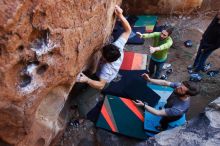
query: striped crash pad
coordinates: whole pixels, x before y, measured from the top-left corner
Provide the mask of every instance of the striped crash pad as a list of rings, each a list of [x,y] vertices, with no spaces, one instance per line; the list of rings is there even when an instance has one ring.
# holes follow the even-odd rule
[[[137,27],[146,27],[146,32],[150,33],[148,32],[153,32],[154,28],[155,24],[156,26],[157,20],[157,16],[152,16],[144,15],[140,15],[142,16],[138,16],[138,17],[137,21],[136,21],[134,26]]]
[[[149,84],[146,85],[150,88],[161,97],[158,103],[154,108],[158,109],[162,109],[166,103],[166,102],[169,97],[173,92],[173,88],[169,87],[161,86],[147,83]],[[146,132],[149,136],[153,136],[155,134],[160,132],[155,127],[160,125],[159,121],[161,120],[161,117],[152,114],[147,111],[145,111],[145,115],[144,128],[147,132]],[[169,123],[169,125],[168,129],[170,129],[179,126],[183,125],[186,121],[185,113],[179,120]]]
[[[147,59],[147,54],[134,53],[134,52],[125,51],[124,54],[124,58],[122,64],[120,68],[122,70],[144,70],[146,69]]]
[[[147,139],[147,136],[144,129],[144,120],[143,109],[142,109],[134,104],[133,101],[128,99],[109,95],[106,95],[104,103],[101,109],[101,112],[97,121],[96,126],[110,131],[131,137],[139,139]]]
[[[149,105],[153,107],[157,104],[160,99],[160,96],[153,91],[152,89],[147,86],[146,87],[147,81],[145,81],[141,75],[147,71],[143,70],[136,70],[130,71],[124,70],[120,70],[116,78],[110,83],[108,87],[102,90],[102,92],[103,94],[112,95],[120,97],[123,97],[135,100],[138,99],[148,103]]]

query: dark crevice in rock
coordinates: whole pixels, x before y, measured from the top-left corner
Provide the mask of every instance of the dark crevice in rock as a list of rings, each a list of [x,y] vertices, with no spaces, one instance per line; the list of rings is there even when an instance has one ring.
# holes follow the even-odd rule
[[[37,33],[40,33],[37,35],[39,35],[32,44],[32,47],[37,50],[42,48],[43,45],[48,44],[48,38],[49,32],[44,30],[41,31]]]
[[[22,52],[24,50],[24,46],[22,45],[21,45],[16,49],[20,52]]]
[[[32,60],[34,61],[30,61],[26,64],[29,65],[34,64],[35,65],[39,65],[41,63],[37,60]]]
[[[54,54],[54,52],[49,52],[48,54],[49,56],[53,56]]]
[[[26,85],[30,84],[32,79],[31,76],[24,74],[26,75],[23,75],[21,76],[20,87],[23,87],[21,88],[28,86]]]
[[[47,37],[48,37],[50,33],[49,29],[43,30],[41,30],[34,28],[33,31],[32,31],[30,36],[29,39],[30,42],[36,41],[36,39],[42,38],[40,39],[44,40],[45,43],[47,43]]]
[[[5,45],[1,44],[0,45],[0,56],[3,56],[5,53]]]
[[[40,66],[37,68],[37,74],[42,75],[45,71],[46,73],[46,69],[47,70],[49,66],[46,64],[44,64]]]
[[[25,63],[22,61],[21,60],[21,64],[26,64],[24,68],[21,70],[20,75],[20,82],[19,86],[22,88],[25,87],[31,83],[32,79],[33,72],[35,69],[40,63],[38,60],[31,60],[33,61],[29,61]]]

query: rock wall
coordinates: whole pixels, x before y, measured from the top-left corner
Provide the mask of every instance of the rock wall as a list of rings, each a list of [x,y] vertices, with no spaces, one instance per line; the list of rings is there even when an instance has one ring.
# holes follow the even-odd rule
[[[195,9],[199,8],[201,5],[203,0],[126,0],[124,1],[123,2],[123,7],[128,14],[168,14],[172,13],[173,14],[188,14],[194,10]]]
[[[92,54],[102,47],[111,33],[114,22],[113,12],[115,4],[120,2],[120,0],[34,0],[1,0],[0,3],[0,92],[0,139],[12,145],[23,146],[47,146],[51,141],[63,127],[62,118],[59,117],[61,111],[64,106],[68,94],[75,81],[76,76],[83,68]]]

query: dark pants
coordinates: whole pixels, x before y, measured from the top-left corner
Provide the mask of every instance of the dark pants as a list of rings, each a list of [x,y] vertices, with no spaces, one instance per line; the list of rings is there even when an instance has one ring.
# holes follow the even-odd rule
[[[204,49],[204,47],[202,46],[200,46],[198,51],[197,54],[196,58],[194,62],[193,67],[195,67],[195,71],[198,72],[204,69],[205,63],[207,59],[214,50],[212,49]]]
[[[165,62],[166,61],[162,62],[157,62],[151,59],[149,65],[149,69],[148,67],[149,71],[149,75],[152,77],[156,78],[156,79],[160,78],[160,73],[161,75],[162,68]],[[155,68],[156,68],[156,72],[155,72]],[[154,76],[154,72],[155,74]]]
[[[162,119],[160,121],[161,126],[163,129],[167,129],[168,127],[168,125],[169,123],[180,119],[182,116],[176,116],[170,117],[166,116],[168,117],[162,117]]]

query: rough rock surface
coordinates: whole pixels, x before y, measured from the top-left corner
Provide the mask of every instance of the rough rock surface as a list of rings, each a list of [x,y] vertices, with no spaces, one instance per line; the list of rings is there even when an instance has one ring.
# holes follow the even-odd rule
[[[115,4],[120,2],[120,0],[55,0],[1,0],[0,5],[0,89],[0,139],[12,145],[29,146],[44,146],[48,145],[61,129],[63,125],[62,120],[59,116],[71,88],[75,81],[76,76],[86,64],[90,56],[102,46],[106,41],[111,33],[114,22],[113,14]]]
[[[142,13],[149,14],[170,14],[170,13],[177,14],[184,14],[182,13],[188,14],[193,10],[199,8],[201,5],[203,0],[152,0],[125,0],[127,1],[123,1],[123,6],[128,14],[144,14]]]
[[[191,120],[184,126],[163,132],[155,136],[155,137],[143,142],[139,141],[132,140],[126,137],[118,136],[103,130],[97,130],[97,143],[99,143],[99,145],[108,146],[114,145],[117,146],[123,145],[130,146],[142,146],[146,145],[163,146],[196,146],[194,145],[201,146],[219,146],[220,144],[220,127],[219,123],[220,111],[220,97],[217,99],[209,104],[205,111],[206,112],[199,115],[199,116]]]

